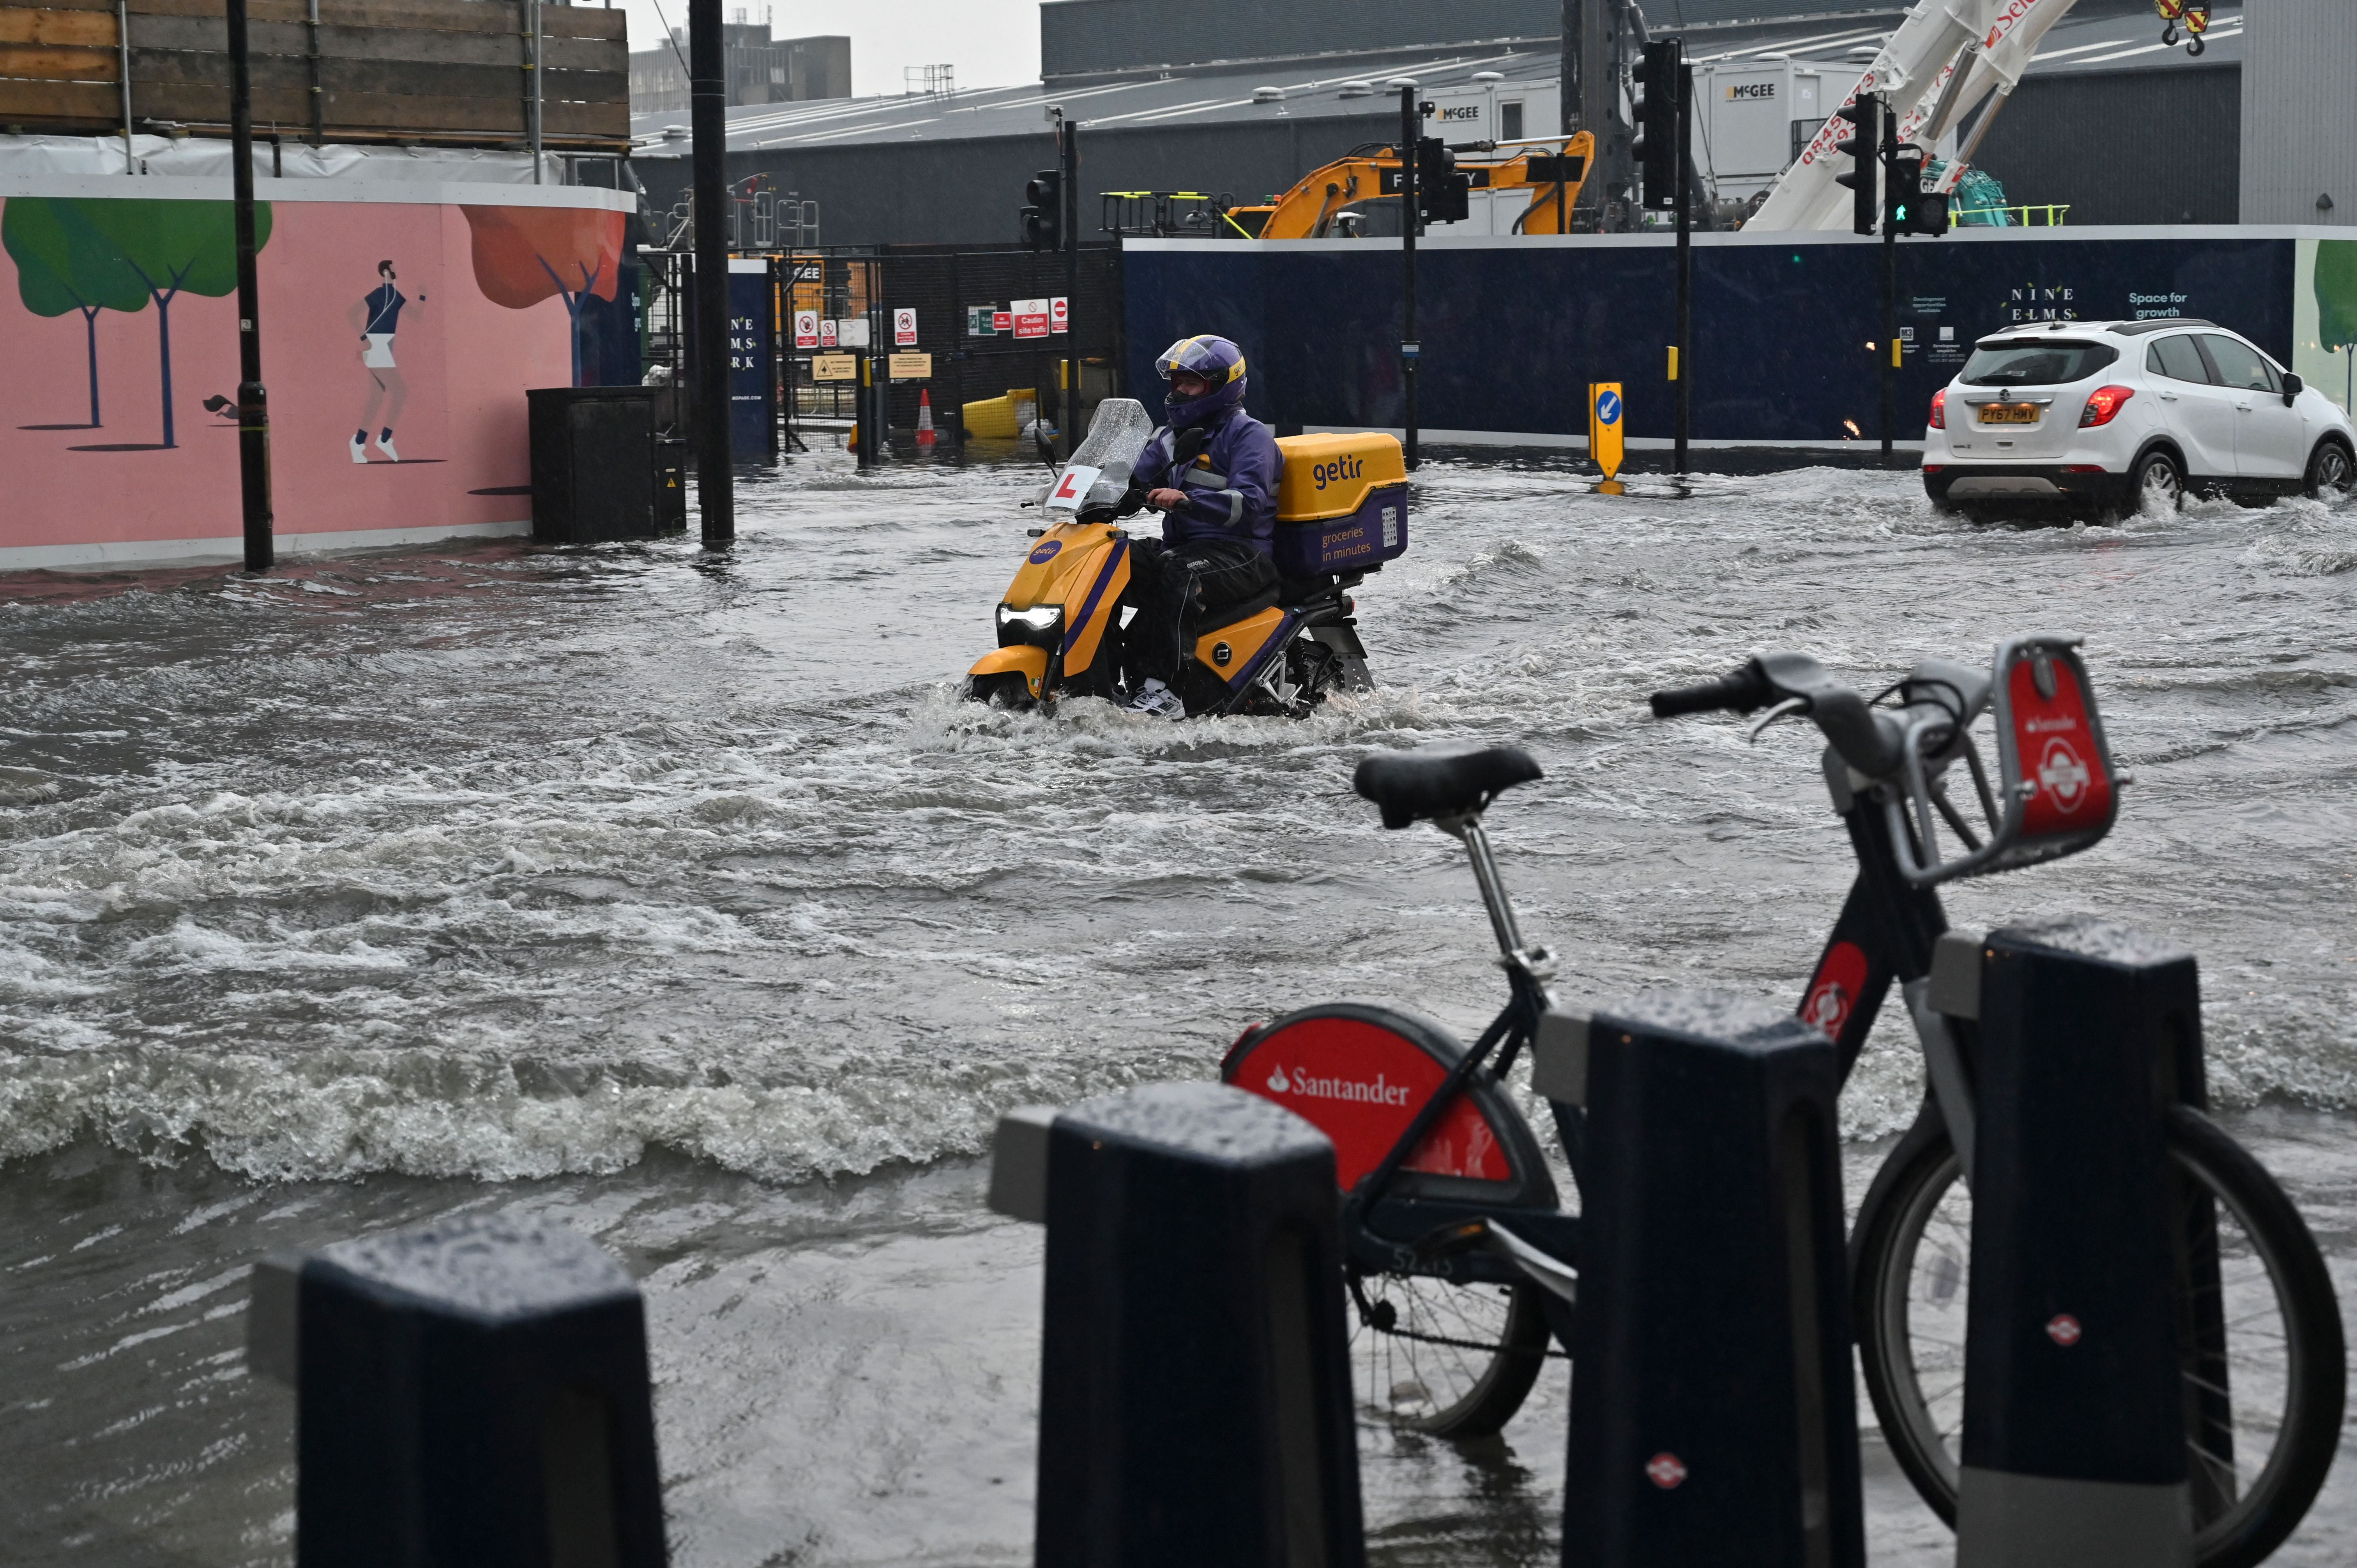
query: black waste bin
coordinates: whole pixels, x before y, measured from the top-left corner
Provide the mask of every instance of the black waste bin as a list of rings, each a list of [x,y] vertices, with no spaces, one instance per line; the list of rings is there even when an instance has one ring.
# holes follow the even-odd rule
[[[657,530],[665,532],[683,532],[686,527],[687,498],[687,440],[682,435],[660,433],[655,438],[655,484],[654,518]]]
[[[655,398],[652,390],[641,387],[528,389],[534,539],[547,542],[589,542],[653,537],[659,531]]]

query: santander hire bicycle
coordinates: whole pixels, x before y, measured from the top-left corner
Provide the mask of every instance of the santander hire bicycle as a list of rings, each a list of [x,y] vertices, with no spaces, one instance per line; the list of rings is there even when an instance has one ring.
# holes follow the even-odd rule
[[[1851,1233],[1853,1311],[1863,1370],[1885,1440],[1921,1495],[1950,1524],[1955,1519],[1970,1228],[1974,1026],[1938,1007],[1932,976],[1943,945],[1965,958],[1977,941],[1949,933],[1937,884],[2059,858],[2100,842],[2116,816],[2119,785],[2075,639],[2026,638],[2001,644],[1989,671],[1929,659],[1871,700],[1843,686],[1805,653],[1762,653],[1718,682],[1654,694],[1655,716],[1768,710],[1752,733],[1787,717],[1812,721],[1825,737],[1824,776],[1859,868],[1799,1007],[1834,1040],[1846,1075],[1894,985],[1902,996],[1926,1061],[1927,1100],[1869,1186]],[[1336,1148],[1361,1411],[1373,1420],[1449,1438],[1494,1434],[1522,1403],[1548,1358],[1566,1356],[1577,1298],[1579,1219],[1563,1207],[1539,1141],[1506,1089],[1506,1073],[1555,1015],[1552,955],[1523,938],[1481,820],[1501,792],[1542,775],[1520,748],[1447,745],[1366,757],[1353,780],[1393,830],[1426,820],[1465,843],[1508,981],[1507,1004],[1469,1048],[1429,1022],[1393,1009],[1347,1003],[1310,1007],[1245,1029],[1223,1058],[1222,1079],[1285,1105],[1327,1132]],[[2320,1487],[2337,1444],[2346,1380],[2339,1311],[2320,1254],[2295,1207],[2261,1165],[2205,1116],[2199,1071],[2179,1071],[2167,1131],[2179,1224],[2185,1407],[2195,1472],[2196,1560],[2206,1568],[2246,1568],[2286,1539]],[[1584,1113],[1547,1102],[1575,1186],[1583,1168]],[[1998,778],[1990,779],[1972,731],[1993,714]],[[1960,810],[1947,786],[1967,776],[1975,797]]]

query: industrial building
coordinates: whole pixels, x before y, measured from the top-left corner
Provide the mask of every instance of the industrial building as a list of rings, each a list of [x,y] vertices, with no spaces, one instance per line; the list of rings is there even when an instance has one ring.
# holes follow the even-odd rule
[[[1002,243],[1013,241],[1024,179],[1054,161],[1048,109],[1059,105],[1081,124],[1082,190],[1189,190],[1260,200],[1355,145],[1396,138],[1398,101],[1385,81],[1407,75],[1438,106],[1451,141],[1547,134],[1561,127],[1566,33],[1583,0],[1405,0],[1372,6],[1322,0],[1202,0],[1179,28],[1150,0],[1052,0],[1040,7],[1042,80],[1039,84],[731,110],[729,177],[802,198],[826,243]],[[1983,134],[1972,161],[2004,185],[2008,204],[2072,225],[2352,220],[2357,192],[2319,209],[2333,168],[2357,164],[2357,95],[2346,91],[2348,5],[2329,0],[2277,0],[2262,15],[2265,53],[2250,54],[2241,6],[2217,5],[2202,54],[2163,45],[2150,0],[2077,0]],[[1844,97],[1906,7],[1829,0],[1644,0],[1641,13],[1652,35],[1679,34],[1706,84],[1696,159],[1722,204],[1733,205],[1772,182],[1813,123]],[[634,115],[635,166],[654,206],[672,209],[687,184],[684,108]],[[2279,85],[2246,102],[2245,59]],[[1475,232],[1500,227],[1477,210]]]
[[[841,36],[820,36],[786,39],[773,39],[769,21],[754,25],[741,6],[734,22],[723,25],[726,101],[730,108],[851,97],[850,38]],[[634,115],[686,114],[690,105],[686,28],[674,28],[667,43],[653,49],[634,51],[629,56],[630,108]]]

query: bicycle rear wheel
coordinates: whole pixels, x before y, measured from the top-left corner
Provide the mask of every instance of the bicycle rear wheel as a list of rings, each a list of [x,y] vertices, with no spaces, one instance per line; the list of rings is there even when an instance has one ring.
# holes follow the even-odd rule
[[[1458,1283],[1426,1274],[1350,1273],[1352,1379],[1362,1418],[1451,1440],[1492,1435],[1518,1411],[1544,1366],[1550,1337],[1535,1286],[1530,1284]]]
[[[2298,1526],[2325,1478],[2337,1444],[2345,1391],[2344,1348],[2338,1308],[2323,1261],[2296,1208],[2258,1162],[2198,1111],[2172,1107],[2167,1131],[2170,1165],[2186,1196],[2212,1200],[2185,1202],[2185,1252],[2200,1279],[2213,1266],[2220,1295],[2182,1303],[2180,1320],[2223,1337],[2222,1351],[2188,1348],[2183,1366],[2196,1529],[2195,1557],[2201,1568],[2248,1568],[2268,1555]],[[1852,1244],[1853,1293],[1862,1369],[1887,1444],[1921,1496],[1951,1526],[1955,1521],[1963,1412],[1965,1306],[1969,1279],[1971,1206],[1946,1130],[1933,1118],[1918,1123],[1894,1153],[1868,1193]]]

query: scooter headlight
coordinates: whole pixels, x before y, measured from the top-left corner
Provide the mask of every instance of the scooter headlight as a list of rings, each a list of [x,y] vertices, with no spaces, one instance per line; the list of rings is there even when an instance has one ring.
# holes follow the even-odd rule
[[[1061,640],[1065,608],[1060,605],[1046,605],[1019,609],[1002,604],[996,611],[998,638],[1001,646],[1025,642],[1048,648]]]

